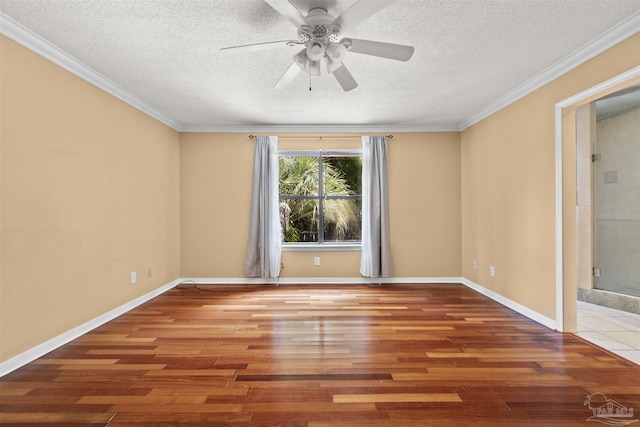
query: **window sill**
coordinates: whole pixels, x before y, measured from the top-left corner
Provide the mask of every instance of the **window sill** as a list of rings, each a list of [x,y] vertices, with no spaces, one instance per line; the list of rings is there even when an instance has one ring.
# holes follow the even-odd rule
[[[332,252],[355,251],[361,251],[362,244],[358,243],[334,243],[336,244],[326,243],[321,244],[315,243],[299,243],[289,244],[283,243],[281,250],[284,252],[302,252],[306,251],[319,252]]]

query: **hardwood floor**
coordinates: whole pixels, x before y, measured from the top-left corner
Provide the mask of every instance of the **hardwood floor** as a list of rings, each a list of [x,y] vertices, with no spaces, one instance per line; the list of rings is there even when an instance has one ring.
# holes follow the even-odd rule
[[[640,367],[608,353],[569,334],[553,332],[462,285],[369,285],[250,287],[212,287],[174,289],[0,379],[0,424],[80,426],[283,426],[298,427],[353,426],[381,427],[400,426],[584,426],[595,412],[583,404],[589,394],[599,393],[636,413],[621,420],[640,419]],[[593,407],[605,402],[597,394],[593,399]]]

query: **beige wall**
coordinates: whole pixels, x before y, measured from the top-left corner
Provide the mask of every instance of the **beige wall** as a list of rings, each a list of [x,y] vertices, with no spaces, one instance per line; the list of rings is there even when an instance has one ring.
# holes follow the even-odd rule
[[[389,143],[390,207],[393,263],[396,277],[459,277],[461,237],[460,222],[460,143],[459,132],[446,133],[397,133]],[[245,134],[183,133],[181,137],[182,277],[243,277],[253,161],[253,141]],[[360,252],[284,252],[282,260],[285,266],[281,277],[359,277]],[[357,139],[343,140],[301,140],[281,139],[279,147],[283,149],[308,148],[357,148],[361,146]],[[321,257],[321,265],[317,267],[312,264],[315,256]]]
[[[181,277],[242,277],[249,219],[250,193],[252,174],[253,145],[246,134],[184,133],[180,135],[180,195],[181,217]]]
[[[0,361],[4,361],[174,280],[179,276],[179,137],[178,133],[3,36],[0,40],[1,70],[1,143],[0,301]],[[131,271],[137,271],[138,283],[130,284]],[[152,277],[147,277],[147,268],[152,268]]]
[[[499,294],[550,318],[555,318],[555,244],[554,107],[556,103],[638,65],[640,48],[640,35],[636,35],[462,132],[462,268],[463,276]],[[565,172],[574,178],[566,184],[573,188],[573,199],[567,192],[566,205],[572,212],[568,212],[567,218],[574,218],[565,224],[568,233],[565,240],[572,250],[566,253],[573,262],[573,271],[568,271],[569,279],[575,283],[575,141],[572,147],[574,168]],[[489,265],[495,265],[495,277],[489,277]],[[478,269],[473,271],[472,262],[478,260]]]
[[[460,158],[460,133],[431,133],[397,134],[390,144],[389,153],[390,204],[392,251],[395,277],[458,277],[462,275],[460,260],[461,256],[461,181]]]

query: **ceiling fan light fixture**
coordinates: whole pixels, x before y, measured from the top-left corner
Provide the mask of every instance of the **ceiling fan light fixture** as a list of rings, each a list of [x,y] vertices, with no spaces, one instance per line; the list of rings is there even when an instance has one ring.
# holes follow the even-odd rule
[[[341,44],[333,43],[329,43],[326,48],[326,55],[331,62],[336,62],[341,63],[346,55],[346,48]]]
[[[312,40],[307,46],[306,51],[308,58],[312,61],[318,61],[324,57],[327,46],[323,43],[317,40]]]
[[[306,53],[306,49],[303,49],[295,55],[293,56],[293,60],[302,70],[306,70],[308,66],[309,60]]]
[[[318,76],[322,75],[321,74],[321,64],[320,66],[321,61],[309,61],[307,71],[309,75]]]
[[[304,44],[308,43],[311,39],[311,38],[308,34],[303,32],[299,32],[298,38],[299,42]]]
[[[298,38],[301,43],[307,43],[311,40],[312,36],[313,27],[309,25],[303,25],[299,27],[298,32]]]
[[[339,34],[341,33],[341,29],[339,26],[335,25],[332,24],[329,28],[329,33],[327,37],[328,41],[334,43],[338,43],[339,41]]]
[[[342,62],[334,62],[332,61],[328,58],[325,59],[327,71],[328,74],[332,74],[334,71],[342,66]]]
[[[339,43],[347,50],[348,50],[352,47],[353,43],[351,39],[347,38],[345,38],[339,41]]]

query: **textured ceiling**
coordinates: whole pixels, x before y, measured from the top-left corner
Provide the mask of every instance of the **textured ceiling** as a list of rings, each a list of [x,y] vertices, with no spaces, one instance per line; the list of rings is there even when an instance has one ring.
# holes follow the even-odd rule
[[[291,57],[300,48],[290,48],[239,55],[221,55],[218,50],[223,47],[297,38],[295,27],[262,0],[0,0],[0,11],[183,126],[326,125],[397,125],[458,126],[490,104],[590,42],[640,10],[640,0],[398,0],[347,32],[343,36],[415,46],[414,58],[405,63],[349,52],[344,62],[360,85],[354,91],[344,92],[332,76],[310,77],[301,72],[289,87],[276,91],[271,88],[291,63]],[[323,7],[336,17],[356,0],[290,0],[305,15],[311,7]]]

